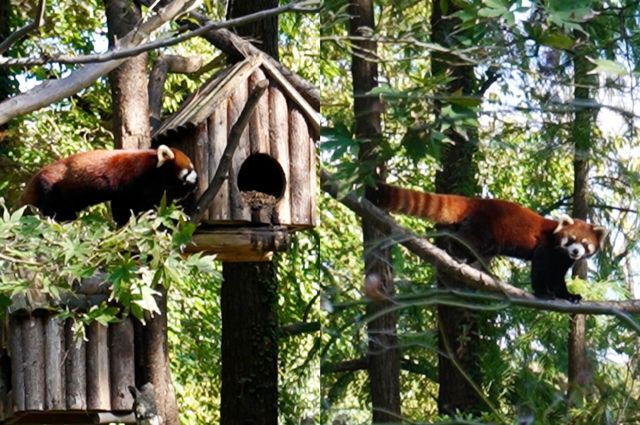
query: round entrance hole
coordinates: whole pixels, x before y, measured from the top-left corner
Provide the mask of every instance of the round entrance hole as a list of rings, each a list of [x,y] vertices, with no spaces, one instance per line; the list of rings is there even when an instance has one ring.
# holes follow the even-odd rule
[[[274,197],[278,200],[283,196],[286,183],[284,171],[278,162],[273,158],[266,154],[251,154],[243,163],[239,171],[237,180],[238,188],[241,192],[247,192],[252,191],[261,192]]]

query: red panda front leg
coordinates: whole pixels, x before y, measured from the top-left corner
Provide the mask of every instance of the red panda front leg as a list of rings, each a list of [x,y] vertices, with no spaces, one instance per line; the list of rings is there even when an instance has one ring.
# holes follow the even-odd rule
[[[532,286],[536,297],[549,299],[556,298],[565,299],[573,303],[579,302],[582,297],[577,294],[573,294],[569,292],[566,285],[565,276],[568,271],[574,263],[564,252],[545,245],[539,245],[535,250],[533,256],[531,270]]]

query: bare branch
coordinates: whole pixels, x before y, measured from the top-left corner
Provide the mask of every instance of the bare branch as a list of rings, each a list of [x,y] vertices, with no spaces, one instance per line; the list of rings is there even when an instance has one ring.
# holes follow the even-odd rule
[[[169,72],[175,73],[190,74],[198,72],[202,67],[202,58],[198,56],[190,57],[186,57],[175,55],[159,55],[154,65],[150,74],[148,86],[150,116],[151,124],[154,130],[158,128],[160,124],[165,81]]]
[[[575,305],[564,300],[545,300],[537,298],[528,292],[501,281],[469,265],[459,263],[446,252],[399,225],[389,216],[365,199],[360,199],[351,193],[338,200],[360,216],[369,220],[379,229],[391,235],[390,239],[401,244],[422,259],[436,266],[441,271],[453,277],[470,288],[493,293],[501,294],[503,300],[513,304],[553,311],[577,313],[605,314],[618,316],[631,324],[629,313],[640,313],[640,300],[618,301],[583,301]],[[325,170],[321,170],[321,185],[323,190],[337,199],[338,191],[329,173]],[[634,323],[634,327],[640,330],[640,326]]]
[[[21,28],[11,34],[4,40],[0,44],[0,55],[7,51],[11,46],[13,44],[18,41],[30,32],[37,29],[42,25],[44,21],[44,17],[46,2],[45,0],[40,0],[36,14],[36,18],[33,21]]]
[[[164,47],[172,46],[214,30],[239,26],[275,15],[290,11],[300,11],[300,6],[317,4],[320,0],[300,0],[275,8],[269,9],[237,18],[224,21],[209,21],[206,25],[178,36],[161,38],[152,42],[131,46],[126,46],[121,43],[119,48],[103,53],[79,56],[62,54],[44,58],[40,57],[12,58],[0,57],[0,67],[31,66],[53,63],[72,64],[79,64],[98,63],[127,58],[142,53]]]
[[[73,72],[67,78],[47,81],[28,91],[0,103],[0,125],[15,117],[38,109],[67,97],[87,87],[100,77],[106,74],[120,65],[126,59],[120,59],[104,63],[87,65]],[[145,41],[151,33],[158,29],[164,24],[190,8],[198,0],[175,0],[158,10],[157,14],[151,17],[136,30],[129,33],[119,41],[120,46],[128,47],[138,45]]]
[[[214,30],[210,30],[203,34],[204,38],[216,47],[229,55],[246,57],[260,55],[264,61],[276,68],[295,88],[316,111],[320,111],[320,94],[318,88],[313,85],[297,74],[285,67],[275,59],[267,55],[247,41],[226,29],[222,28]],[[211,21],[203,15],[193,12],[192,11],[189,15],[198,21],[205,28]],[[189,23],[192,27],[195,24]]]
[[[252,114],[260,99],[270,84],[266,80],[262,80],[257,82],[254,90],[249,97],[242,111],[231,129],[226,146],[215,174],[206,190],[198,201],[191,218],[191,222],[198,224],[211,203],[217,194],[225,179],[227,178],[233,155],[239,143],[242,134],[251,117]]]

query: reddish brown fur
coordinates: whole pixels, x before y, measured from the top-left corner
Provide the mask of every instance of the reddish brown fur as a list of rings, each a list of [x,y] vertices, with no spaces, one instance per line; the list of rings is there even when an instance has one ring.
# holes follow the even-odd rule
[[[172,148],[174,158],[166,160],[162,166],[158,167],[158,151],[154,149],[136,150],[98,150],[80,153],[59,160],[44,167],[33,176],[22,195],[20,205],[33,205],[39,208],[43,214],[63,220],[73,219],[76,213],[88,206],[109,200],[115,201],[120,217],[116,217],[116,210],[113,217],[120,222],[127,217],[129,208],[137,212],[150,208],[159,201],[163,192],[178,186],[178,174],[183,169],[192,170],[193,166],[190,160],[183,152]],[[168,192],[167,196],[174,199],[178,197]]]
[[[532,271],[534,288],[538,295],[545,296],[549,294],[574,301],[580,297],[567,292],[563,276],[574,261],[567,254],[571,241],[575,241],[585,247],[585,256],[590,256],[598,250],[606,233],[604,229],[577,219],[550,220],[525,207],[508,201],[465,197],[457,195],[437,194],[405,189],[384,184],[380,184],[375,192],[370,193],[370,197],[378,206],[389,211],[425,218],[438,224],[447,225],[467,244],[473,246],[474,253],[486,259],[496,255],[504,255],[533,261]]]

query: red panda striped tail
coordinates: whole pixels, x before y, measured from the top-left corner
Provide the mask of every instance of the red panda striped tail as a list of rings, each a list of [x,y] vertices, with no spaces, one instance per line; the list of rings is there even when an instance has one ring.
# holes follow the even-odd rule
[[[430,193],[407,189],[385,184],[378,184],[377,189],[369,190],[366,195],[374,204],[386,211],[424,218],[439,224],[454,224],[463,220],[469,213],[475,204],[475,199],[462,196]]]

